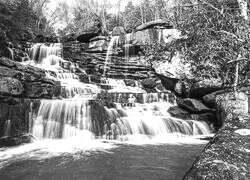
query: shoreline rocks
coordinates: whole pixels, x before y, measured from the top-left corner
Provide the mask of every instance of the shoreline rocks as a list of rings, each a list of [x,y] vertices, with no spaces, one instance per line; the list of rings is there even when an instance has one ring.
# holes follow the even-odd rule
[[[230,92],[218,96],[216,99],[218,109],[220,109],[220,114],[223,122],[223,126],[216,134],[213,138],[207,145],[201,154],[196,160],[191,168],[186,174],[183,179],[186,180],[198,180],[216,179],[220,180],[225,179],[234,179],[247,180],[250,178],[249,167],[249,160],[248,158],[250,154],[249,146],[250,138],[250,134],[245,132],[250,132],[250,116],[248,113],[248,106],[247,97],[244,93],[240,93]]]

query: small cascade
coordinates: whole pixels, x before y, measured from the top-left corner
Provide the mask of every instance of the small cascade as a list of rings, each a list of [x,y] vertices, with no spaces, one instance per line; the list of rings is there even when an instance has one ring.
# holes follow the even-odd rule
[[[61,83],[61,94],[63,98],[78,98],[80,97],[86,99],[94,99],[94,98],[100,91],[99,87],[93,84],[86,84],[79,81],[79,77],[76,75],[72,73],[67,72],[67,73],[58,72],[57,74],[56,72],[57,80],[59,80]]]
[[[129,55],[130,50],[130,46],[131,38],[131,36],[132,38],[131,33],[129,33],[125,35],[125,58],[127,62],[129,62],[130,56],[129,57],[130,53]]]
[[[131,86],[126,86],[126,85],[123,79],[115,79],[107,78],[107,84],[113,87],[113,88],[108,91],[109,93],[122,92],[138,93],[146,93],[146,91],[145,91],[138,86],[133,87]]]
[[[110,63],[111,59],[111,55],[113,55],[116,51],[118,46],[119,40],[119,36],[113,36],[108,46],[106,57],[104,67],[103,75],[105,76],[106,74],[108,63]]]
[[[4,136],[10,136],[11,124],[11,120],[6,120],[4,124]]]
[[[8,47],[7,49],[9,50],[11,57],[12,60],[14,60],[14,53],[13,49]]]
[[[38,43],[36,44],[34,44],[30,49],[30,55],[31,59],[35,61],[36,63],[43,64],[47,64],[47,62],[43,62],[44,60],[45,59],[49,57],[50,55],[61,56],[62,44],[60,43],[54,43],[47,45],[48,44]]]
[[[76,74],[68,72],[64,73],[66,72],[62,73],[63,72],[57,72],[56,74],[57,78],[62,79],[79,79],[79,78]]]
[[[164,109],[168,109],[171,105],[167,103],[163,103],[159,104],[156,103],[152,105],[144,104],[138,105],[137,103],[135,108],[130,107],[113,109],[107,109],[112,119],[116,119],[117,128],[118,134],[122,135],[136,135],[136,134],[152,136],[160,136],[165,135],[167,139],[169,134],[174,134],[178,136],[193,135],[210,134],[209,127],[205,122],[201,122],[189,120],[183,120],[175,118],[170,117],[170,115]]]
[[[90,106],[88,101],[60,100],[42,100],[36,119],[33,120],[32,132],[34,136],[40,139],[47,138],[69,138],[77,136],[83,138],[92,138],[92,134],[91,132],[92,126],[90,117]]]
[[[75,74],[68,71],[70,70],[66,70],[61,67],[61,64],[65,63],[69,63],[60,57],[62,48],[62,46],[60,43],[56,43],[47,45],[46,44],[36,43],[38,44],[34,44],[30,50],[30,56],[34,63],[32,65],[48,70],[48,73],[46,73],[47,77],[61,82],[61,96],[64,98],[78,98],[80,97],[86,99],[93,99],[100,90],[96,85],[92,84],[87,84],[80,82],[79,77]],[[53,71],[56,76],[52,75],[51,75],[49,71]]]

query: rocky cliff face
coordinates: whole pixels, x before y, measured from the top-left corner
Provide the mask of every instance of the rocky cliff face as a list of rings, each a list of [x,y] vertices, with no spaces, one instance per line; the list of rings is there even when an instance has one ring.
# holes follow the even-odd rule
[[[61,89],[60,82],[56,81],[55,79],[51,79],[46,76],[47,71],[31,66],[27,66],[4,57],[0,57],[0,136],[14,136],[19,135],[23,133],[28,133],[29,127],[29,121],[32,116],[30,113],[34,111],[35,106],[33,106],[36,101],[35,99],[46,98],[50,99],[56,97],[60,96]]]
[[[217,105],[223,126],[216,134],[205,148],[202,153],[195,162],[190,170],[183,179],[188,180],[193,180],[200,179],[198,180],[213,179],[237,179],[246,180],[250,178],[249,169],[249,158],[250,153],[249,149],[250,135],[250,118],[248,112],[248,107],[247,96],[242,93],[237,93],[237,95],[233,92],[220,95],[217,98]]]
[[[60,82],[53,79],[48,78],[46,75],[47,71],[31,66],[26,66],[20,63],[12,61],[4,57],[0,57],[0,82],[1,86],[0,91],[0,96],[3,100],[6,97],[33,98],[47,98],[58,97],[60,94]]]

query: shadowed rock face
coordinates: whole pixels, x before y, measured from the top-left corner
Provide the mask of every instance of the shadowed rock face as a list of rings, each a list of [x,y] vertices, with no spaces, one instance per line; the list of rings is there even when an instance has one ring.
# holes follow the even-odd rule
[[[216,98],[217,106],[220,111],[220,114],[223,115],[224,126],[220,129],[209,143],[205,148],[202,153],[197,159],[188,173],[185,175],[184,180],[198,180],[216,179],[220,180],[229,179],[235,179],[247,180],[250,178],[249,169],[249,162],[250,132],[250,124],[249,126],[250,118],[248,112],[248,106],[247,99],[246,95],[240,93],[235,96],[234,92],[220,95]]]
[[[97,20],[95,20],[91,22],[87,22],[85,26],[84,26],[82,30],[81,30],[77,33],[78,35],[77,39],[79,42],[88,43],[91,41],[89,40],[97,36],[101,33],[101,23],[100,21],[96,19]]]
[[[12,137],[1,137],[0,140],[0,147],[6,147],[17,146],[22,144],[31,143],[35,141],[35,139],[32,135],[28,134],[24,134],[20,135]]]
[[[171,116],[178,118],[188,120],[186,119],[191,119],[191,118],[190,114],[186,111],[182,109],[177,106],[173,106],[175,107],[171,107],[168,109],[168,113],[169,112]]]
[[[186,110],[191,113],[197,114],[209,112],[213,112],[211,111],[213,110],[204,105],[201,101],[194,99],[188,98],[184,98],[186,99],[179,99],[179,101],[177,102],[180,107]]]

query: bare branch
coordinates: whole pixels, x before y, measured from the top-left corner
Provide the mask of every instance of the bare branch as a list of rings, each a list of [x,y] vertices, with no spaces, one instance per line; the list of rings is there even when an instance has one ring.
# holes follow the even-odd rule
[[[211,4],[203,0],[197,0],[204,4],[210,7],[218,12],[222,15],[223,15],[223,10],[221,10],[217,8]]]

